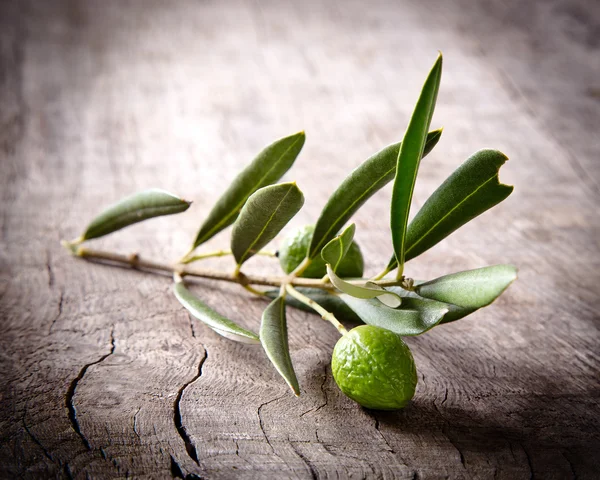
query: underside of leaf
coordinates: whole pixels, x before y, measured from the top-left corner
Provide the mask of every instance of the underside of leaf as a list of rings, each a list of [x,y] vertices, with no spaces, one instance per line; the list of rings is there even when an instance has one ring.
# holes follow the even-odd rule
[[[194,317],[207,325],[220,335],[239,342],[257,344],[261,342],[256,334],[241,327],[234,322],[221,315],[209,307],[196,296],[186,288],[183,282],[177,282],[173,288],[176,297],[179,301]]]
[[[280,296],[269,304],[263,313],[260,331],[260,340],[265,351],[269,359],[279,373],[288,384],[293,392],[297,397],[300,393],[300,390],[297,378],[292,363],[289,351],[287,325],[285,309],[285,301],[284,297]]]

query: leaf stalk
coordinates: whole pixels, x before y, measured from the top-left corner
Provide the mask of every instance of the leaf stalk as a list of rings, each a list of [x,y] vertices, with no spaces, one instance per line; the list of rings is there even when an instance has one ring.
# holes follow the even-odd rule
[[[285,287],[287,292],[301,302],[310,307],[320,314],[323,319],[329,322],[339,331],[342,336],[349,332],[345,328],[337,319],[334,314],[330,312],[325,309],[315,301],[306,296],[301,293],[291,285],[287,284]]]

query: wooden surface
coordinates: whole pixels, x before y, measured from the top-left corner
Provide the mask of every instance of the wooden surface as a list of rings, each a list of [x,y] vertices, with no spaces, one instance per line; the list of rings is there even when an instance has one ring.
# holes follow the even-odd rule
[[[409,478],[586,479],[600,476],[599,250],[600,140],[600,10],[596,1],[469,1],[375,2],[191,1],[14,1],[0,1],[0,177],[2,201],[0,305],[0,475],[4,478]],[[445,69],[433,126],[446,127],[440,144],[422,165],[414,200],[418,206],[468,154],[484,146],[502,149],[511,159],[501,172],[502,181],[517,186],[509,200],[408,265],[407,275],[423,279],[498,262],[519,266],[520,278],[495,305],[464,320],[409,340],[421,376],[414,402],[402,412],[380,414],[362,409],[337,391],[328,363],[338,333],[315,315],[289,312],[290,345],[303,393],[295,399],[259,349],[226,341],[189,317],[172,297],[170,279],[77,261],[60,248],[59,239],[75,237],[99,208],[139,189],[160,185],[195,201],[188,213],[139,225],[95,243],[97,247],[169,260],[183,254],[211,203],[244,163],[270,141],[305,128],[308,142],[289,178],[297,180],[308,201],[291,225],[313,222],[334,186],[365,157],[402,136],[419,88],[439,48],[445,55]],[[391,251],[386,213],[391,192],[386,188],[356,215],[357,232],[371,275],[383,268]],[[194,290],[224,314],[255,330],[265,303],[232,286],[203,281]],[[247,268],[275,270],[268,260],[256,259]],[[206,246],[218,248],[229,239],[224,233]],[[230,270],[231,260],[219,259],[209,265]]]

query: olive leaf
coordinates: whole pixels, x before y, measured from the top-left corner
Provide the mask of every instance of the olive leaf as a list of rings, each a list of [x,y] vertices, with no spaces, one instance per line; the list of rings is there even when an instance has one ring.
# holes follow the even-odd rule
[[[443,324],[452,322],[462,318],[476,311],[478,309],[460,307],[456,305],[448,303],[440,302],[422,297],[413,292],[404,289],[400,287],[390,286],[387,289],[396,293],[402,297],[403,305],[402,303],[403,308],[407,308],[410,309],[413,304],[413,299],[417,299],[421,302],[436,304],[439,306],[443,306],[448,309],[448,311],[440,322],[440,324]]]
[[[285,300],[283,296],[280,296],[267,306],[263,313],[260,330],[260,340],[265,351],[269,359],[274,366],[290,387],[295,395],[299,396],[300,390],[297,378],[294,371],[289,351],[285,306]]]
[[[496,150],[484,149],[475,153],[470,157],[432,194],[419,211],[409,225],[406,236],[405,260],[407,261],[421,254],[442,240],[463,225],[502,201],[512,193],[513,187],[499,183],[499,169],[508,159],[504,154]],[[397,265],[395,257],[390,260],[387,270],[392,270]]]
[[[362,299],[367,299],[378,298],[379,301],[390,307],[395,308],[399,306],[402,300],[400,296],[392,292],[388,291],[376,284],[368,281],[361,285],[352,284],[339,278],[332,269],[330,264],[327,264],[327,273],[332,284],[341,291],[351,296]]]
[[[226,318],[213,310],[186,288],[183,282],[176,282],[173,288],[176,297],[179,301],[189,312],[193,316],[207,325],[217,333],[227,338],[243,343],[257,344],[261,342],[256,334],[241,327],[234,322]]]
[[[76,243],[80,243],[84,241],[103,236],[128,226],[154,217],[174,214],[182,212],[188,209],[191,203],[163,190],[157,189],[149,189],[129,196],[110,206],[92,220]]]
[[[318,256],[324,246],[334,237],[341,228],[368,199],[393,179],[395,175],[398,153],[401,143],[397,143],[389,146],[367,159],[345,178],[328,200],[317,221],[308,251],[307,257],[312,259]],[[442,128],[429,133],[423,156],[427,155],[437,144],[442,134]]]
[[[322,249],[321,256],[325,262],[331,264],[333,272],[336,272],[339,265],[351,246],[354,237],[355,229],[355,224],[353,223],[346,228],[342,233],[333,239]]]
[[[475,310],[486,306],[493,302],[517,277],[517,268],[511,265],[498,265],[450,274],[415,286],[415,292],[419,295],[426,298],[455,305],[462,308]]]
[[[303,147],[305,140],[304,132],[298,133],[278,140],[261,151],[255,159],[243,170],[237,176],[221,196],[198,231],[192,250],[197,247],[234,222],[247,199],[256,191],[279,180],[291,167]]]
[[[392,192],[391,213],[391,222],[392,240],[395,256],[399,264],[398,277],[402,276],[405,258],[405,241],[409,212],[420,161],[424,151],[427,135],[435,107],[442,71],[442,57],[440,53],[425,82],[407,129],[398,155],[395,179]]]
[[[252,194],[242,209],[233,227],[231,238],[231,249],[236,261],[240,265],[269,243],[301,208],[304,202],[303,194],[294,182],[264,187]]]
[[[366,324],[385,328],[403,336],[412,336],[421,334],[437,325],[449,310],[443,303],[423,301],[415,298],[405,298],[401,307],[397,309],[391,308],[373,299],[361,299],[342,293],[341,298]]]

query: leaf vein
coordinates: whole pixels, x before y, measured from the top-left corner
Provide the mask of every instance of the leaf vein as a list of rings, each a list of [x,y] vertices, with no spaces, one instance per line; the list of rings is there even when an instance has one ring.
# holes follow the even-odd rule
[[[204,235],[201,240],[197,240],[198,245],[202,244],[205,238],[209,238],[213,235],[215,231],[219,231],[223,225],[227,223],[232,216],[239,212],[247,200],[254,192],[252,191],[243,197],[244,198],[237,204],[235,208],[230,211],[227,215]],[[262,183],[279,163],[298,142],[301,137],[299,137],[288,147],[272,165],[270,169],[262,176],[256,184],[261,185]]]
[[[397,168],[395,166],[388,170],[385,174],[380,177],[373,183],[369,189],[365,190],[363,194],[357,198],[354,202],[350,204],[346,210],[341,214],[337,218],[333,223],[332,221],[332,226],[327,230],[325,234],[317,245],[309,255],[309,259],[310,258],[314,257],[315,253],[319,251],[323,247],[324,241],[331,232],[340,218],[344,217],[356,204],[370,192],[373,190],[378,183],[380,181]]]
[[[280,201],[259,233],[254,240],[248,247],[244,252],[245,253],[241,256],[239,264],[243,263],[246,259],[247,255],[252,251],[252,249],[260,239],[269,225],[272,221],[277,212],[287,197],[293,189],[293,185],[290,185],[289,189]]]
[[[491,177],[483,183],[475,190],[470,194],[466,196],[463,200],[450,210],[437,222],[414,243],[406,251],[406,253],[410,252],[413,248],[426,238],[428,234],[432,231],[450,215],[470,198],[474,195],[482,188],[490,182],[499,175],[496,173]]]

